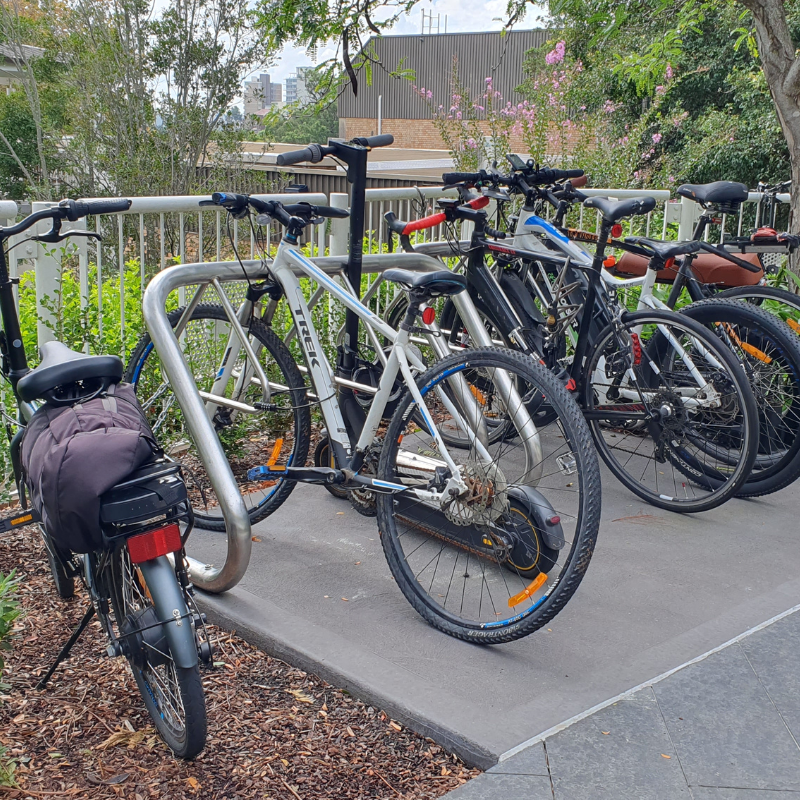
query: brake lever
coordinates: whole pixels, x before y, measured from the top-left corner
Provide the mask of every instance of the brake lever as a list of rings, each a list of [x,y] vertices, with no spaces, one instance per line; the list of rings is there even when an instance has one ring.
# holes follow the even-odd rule
[[[64,232],[57,232],[52,230],[44,234],[32,237],[33,241],[53,244],[58,243],[74,236],[97,239],[95,240],[102,242],[102,236],[97,232],[86,230],[76,230]]]

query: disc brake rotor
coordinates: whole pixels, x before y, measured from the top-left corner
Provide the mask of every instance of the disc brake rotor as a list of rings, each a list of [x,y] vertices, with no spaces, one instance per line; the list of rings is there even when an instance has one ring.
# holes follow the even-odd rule
[[[508,507],[508,488],[506,479],[500,470],[493,464],[484,465],[475,461],[461,465],[461,476],[467,486],[467,492],[451,500],[443,505],[443,511],[447,519],[459,526],[480,525],[489,525],[505,513]]]

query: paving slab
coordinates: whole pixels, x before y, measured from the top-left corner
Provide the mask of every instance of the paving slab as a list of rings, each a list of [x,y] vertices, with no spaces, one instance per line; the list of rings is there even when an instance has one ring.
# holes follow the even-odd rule
[[[775,495],[754,501],[735,500],[702,515],[677,515],[651,507],[635,498],[606,473],[603,477],[603,518],[597,549],[582,586],[564,611],[544,630],[512,644],[484,648],[455,640],[428,627],[401,595],[386,566],[375,523],[315,486],[299,486],[280,510],[255,527],[251,565],[240,586],[223,596],[205,596],[203,602],[214,620],[241,631],[270,652],[302,666],[380,706],[405,723],[438,740],[478,766],[489,768],[506,752],[565,720],[687,661],[800,602],[800,550],[797,546],[797,509],[800,505],[800,487],[791,487]],[[190,540],[189,553],[212,563],[221,563],[225,553],[225,535],[196,531]]]
[[[677,750],[689,784],[710,787],[734,787],[746,789],[797,789],[800,785],[800,750],[750,664],[740,646],[736,644],[652,687]]]
[[[522,775],[490,774],[486,773],[451,792],[446,796],[452,800],[552,800],[553,796],[551,784],[549,777]]]
[[[647,688],[600,711],[578,724],[548,738],[544,744],[556,797],[572,800],[618,800],[623,797],[634,797],[638,800],[665,800],[673,798],[687,800],[691,798],[679,760],[652,689]],[[509,760],[524,756],[522,752]]]

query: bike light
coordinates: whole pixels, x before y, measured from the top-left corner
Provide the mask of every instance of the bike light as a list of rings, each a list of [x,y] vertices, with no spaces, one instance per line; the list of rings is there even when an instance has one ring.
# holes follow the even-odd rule
[[[179,526],[174,523],[162,528],[150,531],[131,537],[127,541],[131,562],[137,564],[180,550],[182,546]]]
[[[611,231],[611,237],[617,238],[622,235],[623,229],[621,224],[617,223],[612,226]]]
[[[429,325],[434,322],[436,315],[435,308],[428,306],[423,310],[422,315],[422,319],[425,324]]]

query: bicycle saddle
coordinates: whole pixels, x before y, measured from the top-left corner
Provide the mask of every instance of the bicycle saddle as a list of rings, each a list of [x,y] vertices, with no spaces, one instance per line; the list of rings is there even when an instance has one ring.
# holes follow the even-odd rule
[[[607,223],[615,223],[627,216],[647,214],[655,208],[656,202],[653,197],[631,198],[617,201],[607,197],[590,197],[583,202],[585,207],[598,209]]]
[[[415,291],[428,297],[434,297],[457,294],[466,289],[466,277],[447,270],[438,270],[433,272],[417,273],[398,268],[392,268],[383,273],[386,280],[400,284],[406,290]]]
[[[645,237],[633,236],[625,239],[626,242],[637,245],[651,252],[661,261],[666,261],[671,258],[697,252],[701,249],[702,245],[700,241],[669,242],[665,241],[650,239]]]
[[[714,204],[738,204],[748,199],[748,189],[744,184],[730,181],[718,181],[699,185],[687,184],[681,185],[677,190],[678,195],[691,199],[703,205]]]
[[[120,358],[112,355],[100,356],[91,356],[71,350],[59,341],[49,341],[40,346],[41,360],[39,365],[20,379],[17,385],[17,393],[22,401],[28,402],[41,398],[58,387],[76,382],[97,379],[106,382],[106,386],[121,381],[123,373],[123,364]]]

